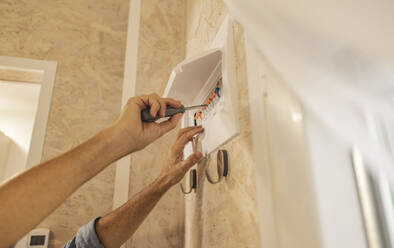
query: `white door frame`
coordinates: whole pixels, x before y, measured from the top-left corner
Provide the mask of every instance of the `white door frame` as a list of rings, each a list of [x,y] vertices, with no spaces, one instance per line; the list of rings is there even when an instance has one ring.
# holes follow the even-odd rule
[[[126,52],[125,58],[124,75],[122,94],[122,102],[121,109],[126,105],[129,98],[135,96],[136,75],[137,71],[138,49],[140,18],[141,0],[130,0],[129,13],[127,37]],[[114,186],[113,209],[117,208],[128,201],[129,191],[130,171],[131,159],[131,155],[127,155],[116,162],[116,170]]]
[[[27,169],[41,162],[42,154],[46,131],[54,83],[56,74],[57,62],[53,61],[47,61],[12,57],[0,56],[0,66],[3,68],[7,68],[21,70],[42,72],[42,80],[39,84],[41,85],[40,92],[39,101],[35,120],[30,144],[29,151],[27,155],[26,168]]]

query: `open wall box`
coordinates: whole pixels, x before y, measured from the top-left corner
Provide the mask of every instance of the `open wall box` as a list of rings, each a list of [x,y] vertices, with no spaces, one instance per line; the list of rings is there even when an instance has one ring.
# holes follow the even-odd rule
[[[182,127],[186,127],[196,125],[201,125],[205,128],[205,132],[200,136],[198,148],[204,155],[206,155],[216,150],[222,145],[227,142],[239,133],[238,116],[238,107],[237,102],[238,94],[235,83],[234,49],[233,47],[231,27],[228,19],[226,19],[210,49],[194,57],[185,60],[174,68],[170,77],[164,96],[173,98],[179,100],[186,106],[205,104],[209,105],[205,108],[188,111],[183,116]],[[192,148],[190,144],[185,150],[185,153],[190,153]]]

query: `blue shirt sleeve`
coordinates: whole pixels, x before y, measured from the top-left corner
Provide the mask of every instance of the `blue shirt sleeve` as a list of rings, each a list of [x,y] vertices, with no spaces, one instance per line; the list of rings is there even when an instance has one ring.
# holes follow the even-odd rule
[[[100,217],[95,219],[94,219],[84,226],[81,227],[78,231],[75,237],[64,246],[64,248],[104,248],[104,247],[101,243],[97,235],[95,227],[96,222],[100,219]]]

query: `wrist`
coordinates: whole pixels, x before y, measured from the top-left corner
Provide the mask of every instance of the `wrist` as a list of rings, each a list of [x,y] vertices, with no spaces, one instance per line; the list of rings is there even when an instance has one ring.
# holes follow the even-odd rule
[[[172,185],[168,179],[165,175],[160,175],[154,182],[153,184],[156,190],[161,193],[165,193],[166,191],[172,187]]]
[[[105,143],[106,149],[106,153],[113,158],[114,161],[117,160],[126,155],[133,152],[136,149],[133,149],[134,145],[133,145],[131,140],[129,137],[125,137],[124,132],[123,132],[116,127],[116,123],[100,131],[98,135],[99,139],[104,143]]]

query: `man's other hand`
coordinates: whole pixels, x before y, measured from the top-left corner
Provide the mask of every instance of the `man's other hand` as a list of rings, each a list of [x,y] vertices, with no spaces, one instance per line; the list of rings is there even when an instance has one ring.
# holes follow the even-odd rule
[[[198,127],[190,127],[184,128],[178,131],[176,138],[174,142],[171,146],[168,155],[166,163],[161,173],[160,177],[163,178],[168,185],[170,187],[180,181],[188,170],[202,158],[202,154],[200,152],[196,152],[192,154],[187,158],[183,161],[183,151],[186,144],[190,141],[192,141],[193,137],[198,134],[203,132],[205,130],[200,126]]]

